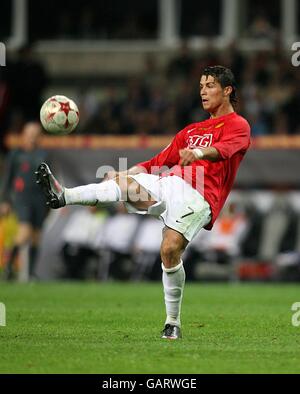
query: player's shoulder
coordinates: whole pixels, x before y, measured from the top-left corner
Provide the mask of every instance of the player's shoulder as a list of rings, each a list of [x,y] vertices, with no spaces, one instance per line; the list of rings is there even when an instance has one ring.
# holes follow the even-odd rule
[[[244,128],[248,130],[250,130],[250,126],[248,122],[242,115],[235,113],[234,112],[234,117],[233,115],[230,119],[230,127],[235,126],[239,128]]]

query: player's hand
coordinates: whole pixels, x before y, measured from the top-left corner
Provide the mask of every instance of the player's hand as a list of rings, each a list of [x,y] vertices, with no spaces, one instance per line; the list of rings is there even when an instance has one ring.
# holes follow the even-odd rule
[[[5,202],[4,202],[0,204],[0,216],[6,216],[10,213],[11,209],[11,205],[9,203]]]
[[[196,160],[196,157],[193,150],[191,149],[186,149],[188,148],[179,150],[179,154],[181,159],[179,163],[182,166],[186,166],[190,164]]]

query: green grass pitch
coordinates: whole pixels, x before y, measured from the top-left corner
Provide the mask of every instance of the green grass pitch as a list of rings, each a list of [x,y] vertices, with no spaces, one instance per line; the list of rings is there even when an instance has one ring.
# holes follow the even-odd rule
[[[20,284],[0,283],[0,301],[6,305],[6,326],[0,326],[0,373],[197,373],[300,373],[300,327],[292,326],[292,304],[300,300],[299,285],[267,284],[186,284],[182,313],[183,339],[178,341],[160,340],[160,333],[165,319],[162,288],[161,283],[46,283]]]

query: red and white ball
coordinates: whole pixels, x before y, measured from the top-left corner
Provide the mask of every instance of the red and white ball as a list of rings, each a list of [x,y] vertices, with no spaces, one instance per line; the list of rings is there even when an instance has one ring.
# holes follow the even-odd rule
[[[77,127],[79,120],[79,113],[78,108],[74,101],[62,95],[56,95],[46,100],[42,106],[40,112],[40,119],[43,126],[46,131],[52,134],[57,135],[63,135],[71,133]]]

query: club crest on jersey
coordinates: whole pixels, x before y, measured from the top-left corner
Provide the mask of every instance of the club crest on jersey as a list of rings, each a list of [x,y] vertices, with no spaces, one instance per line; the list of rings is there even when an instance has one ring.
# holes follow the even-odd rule
[[[205,134],[201,135],[193,135],[188,137],[188,146],[189,148],[204,147],[208,147],[211,145],[212,141],[212,134]]]

